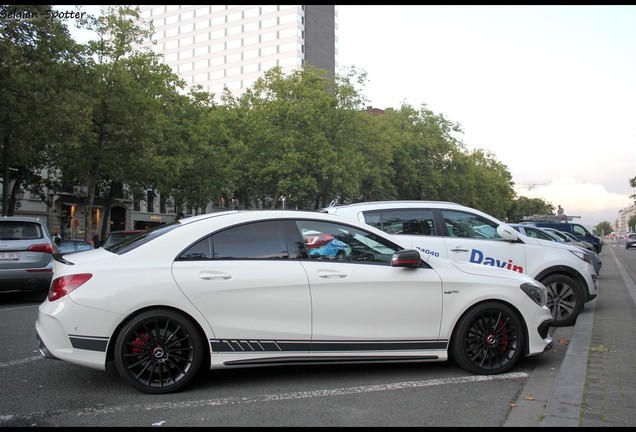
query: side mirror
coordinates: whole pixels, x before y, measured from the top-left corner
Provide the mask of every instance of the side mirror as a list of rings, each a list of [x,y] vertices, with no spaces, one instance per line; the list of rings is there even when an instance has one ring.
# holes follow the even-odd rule
[[[395,252],[392,257],[391,266],[393,267],[416,268],[420,266],[421,261],[421,257],[419,251],[412,249],[406,249]]]
[[[510,226],[506,224],[502,224],[497,227],[497,233],[505,240],[514,242],[518,240],[519,238],[518,232],[513,228]]]

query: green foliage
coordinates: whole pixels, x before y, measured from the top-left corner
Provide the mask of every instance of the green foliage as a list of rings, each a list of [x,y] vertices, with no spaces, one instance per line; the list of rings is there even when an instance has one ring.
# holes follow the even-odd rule
[[[631,232],[636,232],[636,215],[633,215],[629,218],[628,223],[628,230]]]
[[[600,235],[607,235],[614,231],[611,223],[607,221],[603,221],[598,224],[594,227],[594,232]],[[633,222],[636,222],[636,218],[635,221]]]
[[[541,200],[515,197],[510,172],[490,154],[480,149],[468,151],[461,140],[461,126],[421,105],[418,109],[406,104],[380,113],[368,109],[363,89],[367,79],[366,72],[352,67],[332,78],[319,69],[309,67],[285,75],[280,68],[270,69],[244,94],[235,97],[227,88],[219,98],[195,88],[184,94],[185,83],[148,48],[153,32],[152,24],[142,20],[136,7],[116,6],[98,18],[88,16],[81,24],[95,32],[96,38],[82,46],[74,43],[63,26],[54,28],[55,22],[5,23],[0,44],[0,84],[9,91],[1,107],[0,131],[11,140],[5,147],[12,166],[18,166],[24,183],[36,189],[41,168],[48,168],[58,175],[48,182],[53,188],[55,178],[68,184],[90,186],[86,204],[89,215],[96,196],[108,203],[114,188],[125,185],[137,200],[152,188],[173,199],[176,209],[194,213],[206,211],[206,205],[281,208],[284,198],[285,208],[318,209],[332,202],[345,203],[372,200],[413,199],[453,201],[476,208],[503,219],[516,222],[524,215],[553,212],[554,206]],[[87,237],[93,235],[87,219]],[[102,218],[108,220],[108,205]],[[27,181],[26,172],[34,174]]]
[[[540,198],[529,198],[522,196],[514,200],[511,207],[508,210],[506,214],[506,220],[511,223],[517,223],[522,221],[524,216],[528,216],[542,214],[553,214],[555,207],[551,204]]]

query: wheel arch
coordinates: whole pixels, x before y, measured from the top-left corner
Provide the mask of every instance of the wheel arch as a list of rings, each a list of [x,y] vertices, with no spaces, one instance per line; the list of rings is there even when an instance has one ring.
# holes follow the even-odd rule
[[[203,328],[197,320],[190,314],[181,309],[172,306],[162,305],[152,305],[137,310],[129,315],[119,323],[113,332],[109,340],[106,355],[106,364],[110,363],[114,361],[114,353],[116,340],[125,325],[137,316],[150,310],[169,310],[180,314],[189,319],[196,328],[198,333],[198,336],[207,348],[203,353],[204,357],[203,361],[203,365],[208,368],[210,367],[211,358],[210,357],[210,343]]]
[[[465,309],[460,316],[458,316],[456,321],[453,326],[453,330],[451,334],[451,337],[448,343],[448,350],[449,359],[452,359],[452,351],[450,348],[452,345],[454,340],[457,336],[458,327],[463,318],[474,309],[486,303],[496,303],[501,304],[511,309],[516,314],[518,318],[523,324],[522,332],[524,336],[523,351],[523,355],[527,356],[529,352],[529,342],[528,323],[518,308],[512,302],[497,298],[492,298],[488,299],[484,299],[471,305],[471,306]]]
[[[587,283],[582,275],[576,270],[570,267],[564,266],[553,266],[543,270],[534,277],[534,279],[540,282],[549,276],[554,275],[564,275],[569,277],[575,281],[585,298],[585,302],[592,300],[595,296],[590,298],[590,294],[587,288]]]

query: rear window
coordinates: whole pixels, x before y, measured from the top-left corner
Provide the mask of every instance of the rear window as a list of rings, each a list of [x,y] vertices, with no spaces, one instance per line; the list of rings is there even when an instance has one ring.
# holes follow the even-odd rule
[[[42,228],[39,224],[35,223],[19,221],[0,221],[0,240],[34,240],[43,238]]]

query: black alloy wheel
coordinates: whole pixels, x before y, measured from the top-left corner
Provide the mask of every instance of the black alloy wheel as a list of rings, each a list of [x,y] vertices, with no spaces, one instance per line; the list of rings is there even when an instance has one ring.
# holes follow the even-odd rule
[[[203,359],[203,344],[196,327],[188,318],[176,312],[165,309],[148,310],[132,319],[122,328],[117,338],[115,348],[115,361],[118,372],[126,382],[142,392],[152,394],[163,394],[177,391],[190,383],[201,367]]]
[[[554,320],[552,324],[553,327],[561,327],[574,325],[578,316],[583,309],[584,301],[584,297],[577,283],[569,277],[564,275],[552,275],[541,281],[547,288],[548,299],[547,304]]]
[[[451,358],[461,367],[469,372],[481,375],[504,373],[512,368],[523,354],[525,335],[522,322],[517,313],[505,305],[495,302],[489,302],[477,306],[467,312],[460,320],[454,332],[451,342]]]

